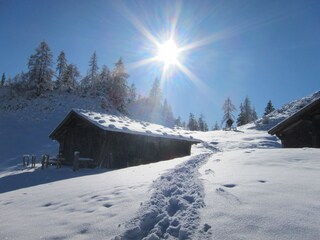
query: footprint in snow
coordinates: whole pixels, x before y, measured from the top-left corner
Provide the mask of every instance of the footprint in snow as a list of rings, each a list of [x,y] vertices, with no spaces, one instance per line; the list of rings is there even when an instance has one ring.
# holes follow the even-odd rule
[[[258,180],[259,183],[266,183],[266,181],[264,180]]]
[[[225,184],[222,186],[229,188],[233,188],[237,186],[236,184]]]
[[[203,229],[204,232],[206,232],[212,227],[208,224],[204,224]]]
[[[54,204],[50,202],[48,203],[47,203],[41,206],[44,207],[48,207]]]
[[[105,203],[103,206],[107,208],[113,207],[111,206],[113,205],[109,203]]]
[[[213,174],[215,174],[214,170],[210,169],[206,169],[205,172],[206,175],[211,174],[215,175]]]
[[[240,199],[233,194],[232,194],[220,187],[221,188],[217,188],[216,191],[216,193],[225,198],[231,201],[234,201],[240,204],[241,204],[241,203]]]

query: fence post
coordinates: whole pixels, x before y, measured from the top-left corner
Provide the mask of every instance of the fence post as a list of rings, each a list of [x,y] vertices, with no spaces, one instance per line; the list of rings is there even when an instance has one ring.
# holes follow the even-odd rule
[[[77,151],[74,152],[73,167],[73,171],[75,171],[79,170],[79,152]]]

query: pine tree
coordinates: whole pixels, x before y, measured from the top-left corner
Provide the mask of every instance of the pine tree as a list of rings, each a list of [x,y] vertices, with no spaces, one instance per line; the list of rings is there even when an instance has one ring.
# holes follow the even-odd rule
[[[52,65],[52,54],[50,49],[47,43],[43,41],[44,42],[41,42],[39,46],[35,49],[36,53],[30,56],[28,63],[28,66],[29,72],[28,72],[31,89],[36,91],[35,92],[36,96],[40,95],[46,91],[52,89],[52,81],[53,71],[51,67]]]
[[[2,75],[2,76],[0,84],[0,87],[3,87],[5,84],[6,77],[4,72]]]
[[[246,96],[246,97],[243,104],[244,112],[244,114],[245,124],[249,123],[251,119],[252,112],[251,111],[251,102],[248,96]]]
[[[175,120],[175,125],[178,127],[182,127],[182,123],[181,118],[179,115]]]
[[[163,114],[162,113],[163,106],[162,105],[162,90],[160,86],[160,81],[156,78],[153,83],[148,96],[147,100],[147,104],[146,108],[148,112],[149,116],[149,121],[160,124],[163,123],[162,118]]]
[[[101,72],[99,75],[99,90],[102,94],[103,95],[108,95],[112,88],[112,82],[111,73],[109,69],[106,65],[103,65]]]
[[[216,130],[220,130],[220,128],[217,121],[216,121],[214,127],[213,128],[214,132]]]
[[[237,119],[237,125],[239,126],[244,125],[248,123],[256,120],[257,118],[257,114],[254,108],[251,107],[251,103],[249,98],[247,95],[243,103],[241,103],[240,108],[240,112]]]
[[[200,117],[198,119],[198,130],[201,131],[205,131],[206,125],[206,123],[204,119],[204,115],[202,114],[200,114]]]
[[[14,76],[13,80],[12,78],[11,90],[12,90],[17,94],[21,95],[25,94],[25,93],[28,88],[28,75],[23,72],[21,72]]]
[[[240,112],[238,115],[237,122],[237,126],[240,126],[245,124],[244,110],[243,105],[242,103],[241,103],[239,108]]]
[[[130,104],[136,101],[137,97],[136,88],[134,83],[132,83],[129,88],[128,99],[128,103]]]
[[[163,105],[163,125],[169,127],[173,127],[174,125],[174,117],[171,106],[169,104],[165,98]]]
[[[189,121],[187,125],[188,129],[192,131],[197,131],[198,129],[198,124],[196,119],[195,118],[194,114],[190,113],[189,117]]]
[[[68,66],[65,54],[63,51],[61,51],[57,59],[57,65],[56,69],[57,77],[57,83],[56,83],[58,88],[62,87],[60,86],[63,75],[64,77],[65,71],[66,71]]]
[[[251,116],[250,122],[255,121],[259,118],[258,117],[256,111],[254,107],[252,107]]]
[[[150,103],[155,107],[155,106],[159,106],[161,105],[162,97],[162,91],[160,86],[160,82],[159,79],[156,78],[154,81],[150,91],[149,94],[148,98]]]
[[[264,116],[268,115],[270,113],[275,110],[275,109],[271,101],[272,100],[269,100],[265,109],[265,111]]]
[[[64,72],[63,76],[61,76],[61,89],[65,90],[69,92],[74,91],[76,88],[77,79],[80,75],[78,68],[74,65],[73,64],[69,64]]]
[[[225,101],[223,107],[224,115],[222,121],[222,125],[225,122],[229,121],[227,120],[232,121],[230,120],[234,121],[234,117],[233,112],[237,111],[236,110],[236,108],[233,104],[230,98],[228,97]],[[232,126],[227,126],[230,127]]]
[[[92,88],[94,96],[95,95],[97,95],[97,90],[99,86],[98,85],[99,80],[98,77],[98,71],[97,56],[95,50],[91,57],[89,63],[89,70],[88,74],[89,86]]]
[[[124,63],[123,63],[121,58],[116,62],[115,67],[112,73],[112,88],[110,94],[110,99],[114,106],[115,107],[121,112],[126,112],[126,105],[128,97],[128,92],[127,79],[129,76],[126,71],[125,68]]]

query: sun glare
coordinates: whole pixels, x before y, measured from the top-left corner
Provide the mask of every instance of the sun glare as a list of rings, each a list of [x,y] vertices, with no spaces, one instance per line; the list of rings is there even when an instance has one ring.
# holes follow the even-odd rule
[[[158,50],[157,59],[165,64],[165,66],[174,65],[178,63],[179,49],[175,43],[175,42],[171,39],[166,42],[158,46]]]
[[[122,5],[122,11],[124,11],[127,18],[134,26],[146,39],[146,49],[148,49],[148,57],[131,63],[127,66],[132,69],[139,68],[144,66],[153,64],[158,67],[160,65],[154,63],[162,63],[161,83],[173,78],[173,75],[180,72],[187,76],[197,87],[205,89],[204,83],[191,71],[184,62],[186,54],[194,49],[195,49],[208,44],[220,38],[216,34],[185,45],[177,45],[174,39],[182,39],[176,34],[178,33],[177,24],[179,19],[181,8],[181,3],[176,5],[176,10],[171,19],[170,28],[161,31],[167,37],[167,41],[160,42],[160,39],[164,39],[164,35],[150,31],[130,10],[126,5]],[[148,44],[152,42],[152,46]]]

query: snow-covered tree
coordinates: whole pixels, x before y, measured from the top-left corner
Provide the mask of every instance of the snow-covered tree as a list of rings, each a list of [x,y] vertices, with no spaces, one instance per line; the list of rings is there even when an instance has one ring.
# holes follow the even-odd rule
[[[162,122],[164,126],[171,127],[175,126],[174,125],[174,119],[175,121],[171,106],[169,104],[165,98],[163,105],[163,118]]]
[[[159,106],[161,105],[162,97],[162,90],[160,86],[160,82],[158,78],[156,78],[153,83],[150,91],[149,94],[148,98],[150,103],[155,107],[155,106]]]
[[[128,91],[127,80],[129,76],[127,72],[126,71],[124,64],[121,58],[116,62],[115,67],[112,73],[112,87],[110,90],[110,95],[109,97],[114,106],[115,107],[121,112],[126,112],[126,105],[128,97]]]
[[[48,45],[45,41],[44,41],[39,44],[39,45],[35,50],[35,54],[31,55],[28,62],[28,67],[29,71],[28,73],[30,84],[31,90],[35,90],[35,94],[38,96],[48,90],[52,90],[52,78],[53,74],[52,65],[52,53]]]
[[[70,92],[76,90],[77,80],[80,75],[80,73],[78,69],[75,65],[71,64],[69,64],[64,72],[63,76],[61,76],[60,90],[61,89]]]
[[[137,99],[136,87],[134,83],[132,83],[129,88],[128,97],[128,103],[130,104],[136,101]]]
[[[96,79],[98,75],[98,71],[99,67],[98,69],[97,56],[95,51],[94,51],[90,59],[89,64],[89,75],[92,80],[92,81]]]
[[[103,65],[103,66],[99,75],[99,81],[98,88],[102,95],[109,95],[109,91],[112,89],[112,82],[111,73],[109,69],[106,65]]]
[[[57,87],[60,88],[60,84],[63,76],[64,76],[65,72],[66,71],[68,66],[66,57],[64,52],[62,51],[61,51],[57,59],[57,65],[56,69],[57,77]]]
[[[163,117],[162,110],[162,96],[163,96],[161,87],[159,79],[156,78],[153,83],[148,96],[147,99],[147,103],[146,110],[147,110],[150,117],[150,119],[149,121],[156,123],[162,124],[162,119],[163,121],[162,115]]]
[[[271,101],[272,100],[269,100],[265,109],[264,116],[268,115],[270,113],[275,110],[275,109]]]
[[[20,90],[23,91],[27,90],[28,80],[28,75],[23,72],[17,74],[13,77],[12,82],[12,87],[16,89],[16,90]]]
[[[85,94],[89,93],[90,94],[97,95],[97,91],[99,88],[99,75],[98,70],[97,57],[96,52],[93,52],[92,56],[90,57],[89,64],[89,68],[87,72],[87,75],[83,78],[81,80],[80,84],[82,92]]]
[[[95,50],[91,57],[89,63],[89,67],[88,76],[87,76],[89,80],[89,84],[92,89],[94,95],[98,94],[97,93],[98,83],[99,82],[98,75],[98,69],[97,56]]]
[[[230,119],[233,121],[234,121],[234,117],[235,118],[233,113],[236,111],[236,107],[233,104],[230,98],[228,97],[225,101],[223,105],[223,107],[224,115],[222,120],[222,124],[226,122]]]

